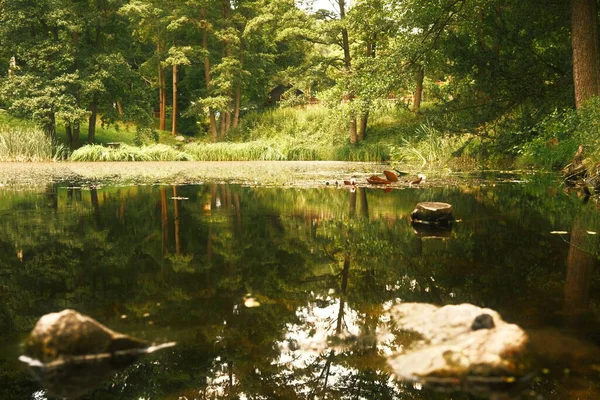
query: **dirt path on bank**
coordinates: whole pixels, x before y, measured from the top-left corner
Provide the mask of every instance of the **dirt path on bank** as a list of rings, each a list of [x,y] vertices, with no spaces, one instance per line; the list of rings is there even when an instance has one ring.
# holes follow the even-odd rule
[[[140,184],[166,183],[171,184],[192,184],[206,182],[238,183],[265,186],[275,185],[280,186],[308,186],[335,185],[336,181],[340,183],[354,176],[359,182],[366,181],[366,177],[377,174],[390,167],[382,164],[327,161],[300,162],[276,161],[251,161],[247,162],[59,162],[37,163],[0,163],[0,185],[7,187],[30,187],[43,186],[55,182],[62,182],[79,185]]]

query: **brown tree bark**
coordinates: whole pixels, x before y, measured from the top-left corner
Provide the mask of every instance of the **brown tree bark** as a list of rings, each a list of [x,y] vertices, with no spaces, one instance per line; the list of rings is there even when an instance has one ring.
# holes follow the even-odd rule
[[[208,21],[205,19],[207,18],[206,7],[202,7],[201,13],[203,20],[203,48],[207,55],[209,50],[208,45]],[[205,80],[207,88],[207,95],[211,94],[212,88],[211,73],[210,64],[210,60],[208,56],[203,59],[204,67]],[[217,126],[214,109],[209,108],[210,133],[213,141],[217,142]]]
[[[575,98],[576,108],[580,109],[584,102],[592,97],[600,95],[600,63],[599,59],[597,21],[598,16],[596,0],[572,0],[572,37],[573,59],[573,76],[575,91]]]
[[[424,75],[424,71],[423,67],[419,67],[416,78],[416,87],[414,97],[413,108],[413,112],[418,113],[420,110],[422,100],[423,88]]]
[[[177,102],[178,80],[178,68],[177,64],[173,64],[173,72],[172,83],[173,89],[172,93],[173,97],[172,102],[172,127],[171,134],[175,137],[177,130]]]

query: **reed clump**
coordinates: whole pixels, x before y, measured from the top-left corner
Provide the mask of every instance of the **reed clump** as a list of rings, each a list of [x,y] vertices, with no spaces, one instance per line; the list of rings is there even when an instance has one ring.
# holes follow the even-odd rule
[[[96,161],[182,161],[193,160],[194,158],[186,152],[177,150],[170,146],[159,144],[139,147],[122,144],[119,148],[111,148],[100,145],[86,145],[74,151],[71,155],[70,161],[87,161],[91,162]]]
[[[44,161],[48,161],[62,158],[66,153],[65,147],[61,145],[55,145],[49,137],[40,129],[33,127],[28,127],[0,125],[0,161],[15,161],[19,162]]]

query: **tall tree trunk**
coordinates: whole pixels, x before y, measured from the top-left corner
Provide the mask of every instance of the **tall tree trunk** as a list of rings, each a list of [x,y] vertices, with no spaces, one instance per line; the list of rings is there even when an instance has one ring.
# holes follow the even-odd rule
[[[157,45],[158,67],[158,74],[159,96],[159,130],[165,130],[166,126],[166,85],[165,72],[161,62],[161,56],[162,50],[159,39]]]
[[[68,146],[70,150],[74,150],[73,140],[72,127],[70,123],[66,123],[65,128],[66,143]]]
[[[351,60],[349,44],[349,36],[346,27],[342,24],[342,44],[344,56],[344,65],[346,74],[350,74],[351,70]],[[357,132],[357,126],[356,115],[351,110],[349,127],[350,139],[350,143],[353,144],[357,143],[358,139]],[[338,0],[339,11],[340,15],[340,20],[343,24],[346,16],[345,9],[345,0]],[[354,97],[354,93],[348,93],[348,99],[349,103],[352,103]],[[352,105],[349,106],[352,108]]]
[[[161,131],[165,131],[165,112],[166,98],[164,82],[165,82],[164,76],[165,74],[160,58],[162,50],[160,46],[160,39],[156,44],[156,54],[158,58],[158,115],[158,127]],[[165,100],[163,103],[163,98]]]
[[[228,101],[228,105],[224,111],[224,131],[221,132],[221,136],[224,137],[229,130],[231,126],[231,113],[233,97],[233,92],[231,88],[228,91],[227,95],[229,99]],[[231,0],[223,0],[223,18],[228,27],[231,27]],[[225,57],[229,59],[232,58],[233,54],[232,44],[230,40],[225,35],[226,39],[223,40],[224,50]]]
[[[240,113],[241,101],[241,83],[238,82],[236,86],[235,92],[234,105],[234,110],[233,114],[232,127],[234,128],[238,126],[239,124]]]
[[[369,115],[369,111],[367,111],[361,115],[358,130],[358,141],[363,141],[366,137],[366,133],[368,122]],[[375,34],[367,44],[366,51],[366,56],[373,58],[375,57],[376,45],[377,35]]]
[[[173,64],[173,81],[172,83],[173,87],[172,112],[172,129],[171,134],[175,137],[177,130],[177,101],[178,79],[178,71],[177,73],[178,68],[177,64]]]
[[[369,113],[367,110],[361,117],[358,129],[358,141],[361,141],[365,139],[366,135],[366,131],[368,122]]]
[[[162,125],[162,130],[166,130],[166,112],[167,106],[166,83],[166,74],[164,69],[162,70],[160,86],[161,85],[162,92],[160,101],[161,113],[159,117],[159,129]]]
[[[225,111],[224,111],[220,113],[219,121],[220,129],[220,138],[224,138],[226,131],[226,122],[225,124],[226,115]]]
[[[414,97],[413,108],[413,112],[418,113],[420,110],[422,99],[423,88],[424,74],[424,70],[422,66],[417,71],[416,83],[416,87]]]
[[[234,107],[233,118],[232,125],[234,128],[238,126],[240,117],[241,100],[242,92],[242,88],[241,77],[239,77],[240,81],[238,81],[235,88]],[[240,34],[240,57],[239,55],[240,68],[243,68],[244,60],[244,44],[243,39]]]
[[[208,41],[208,22],[206,19],[206,7],[202,7],[201,12],[202,17],[204,21],[203,26],[203,48],[207,55],[204,58],[204,69],[207,97],[211,94],[212,90],[212,86],[209,54]],[[217,127],[215,113],[213,109],[209,107],[210,133],[212,138],[216,143],[217,137]]]
[[[75,121],[73,125],[72,140],[73,144],[72,142],[73,149],[77,148],[79,144],[80,130],[80,123],[79,121]]]
[[[88,125],[88,138],[87,140],[89,144],[94,143],[95,139],[96,126],[97,120],[98,93],[95,93],[90,104],[89,109],[91,113],[89,118]]]
[[[350,120],[350,126],[349,130],[350,136],[350,143],[352,144],[356,144],[358,140],[357,129],[357,122],[356,117],[352,114],[351,113]]]
[[[587,233],[585,225],[586,220],[582,216],[577,215],[574,220],[571,232],[570,244],[567,261],[567,269],[565,285],[565,314],[576,319],[577,315],[589,309],[590,292],[593,273],[598,265],[598,259],[592,254],[584,249],[591,249],[593,250],[597,248],[597,241]]]
[[[592,97],[600,95],[600,66],[598,44],[597,19],[598,17],[596,0],[572,0],[572,14],[571,18],[572,24],[573,71],[573,76],[575,92],[575,98],[576,108],[580,108],[585,101]]]

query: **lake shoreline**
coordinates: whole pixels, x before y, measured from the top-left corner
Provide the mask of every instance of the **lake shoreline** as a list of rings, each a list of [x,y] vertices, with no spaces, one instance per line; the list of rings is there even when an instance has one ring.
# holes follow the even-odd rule
[[[292,186],[331,184],[363,175],[378,174],[391,166],[383,164],[362,162],[318,161],[213,161],[199,162],[166,161],[162,162],[35,162],[27,163],[5,162],[0,163],[0,184],[7,186],[43,186],[50,183],[65,182],[84,184],[147,184],[159,183],[168,184],[194,184],[207,182],[235,183],[261,185]]]

